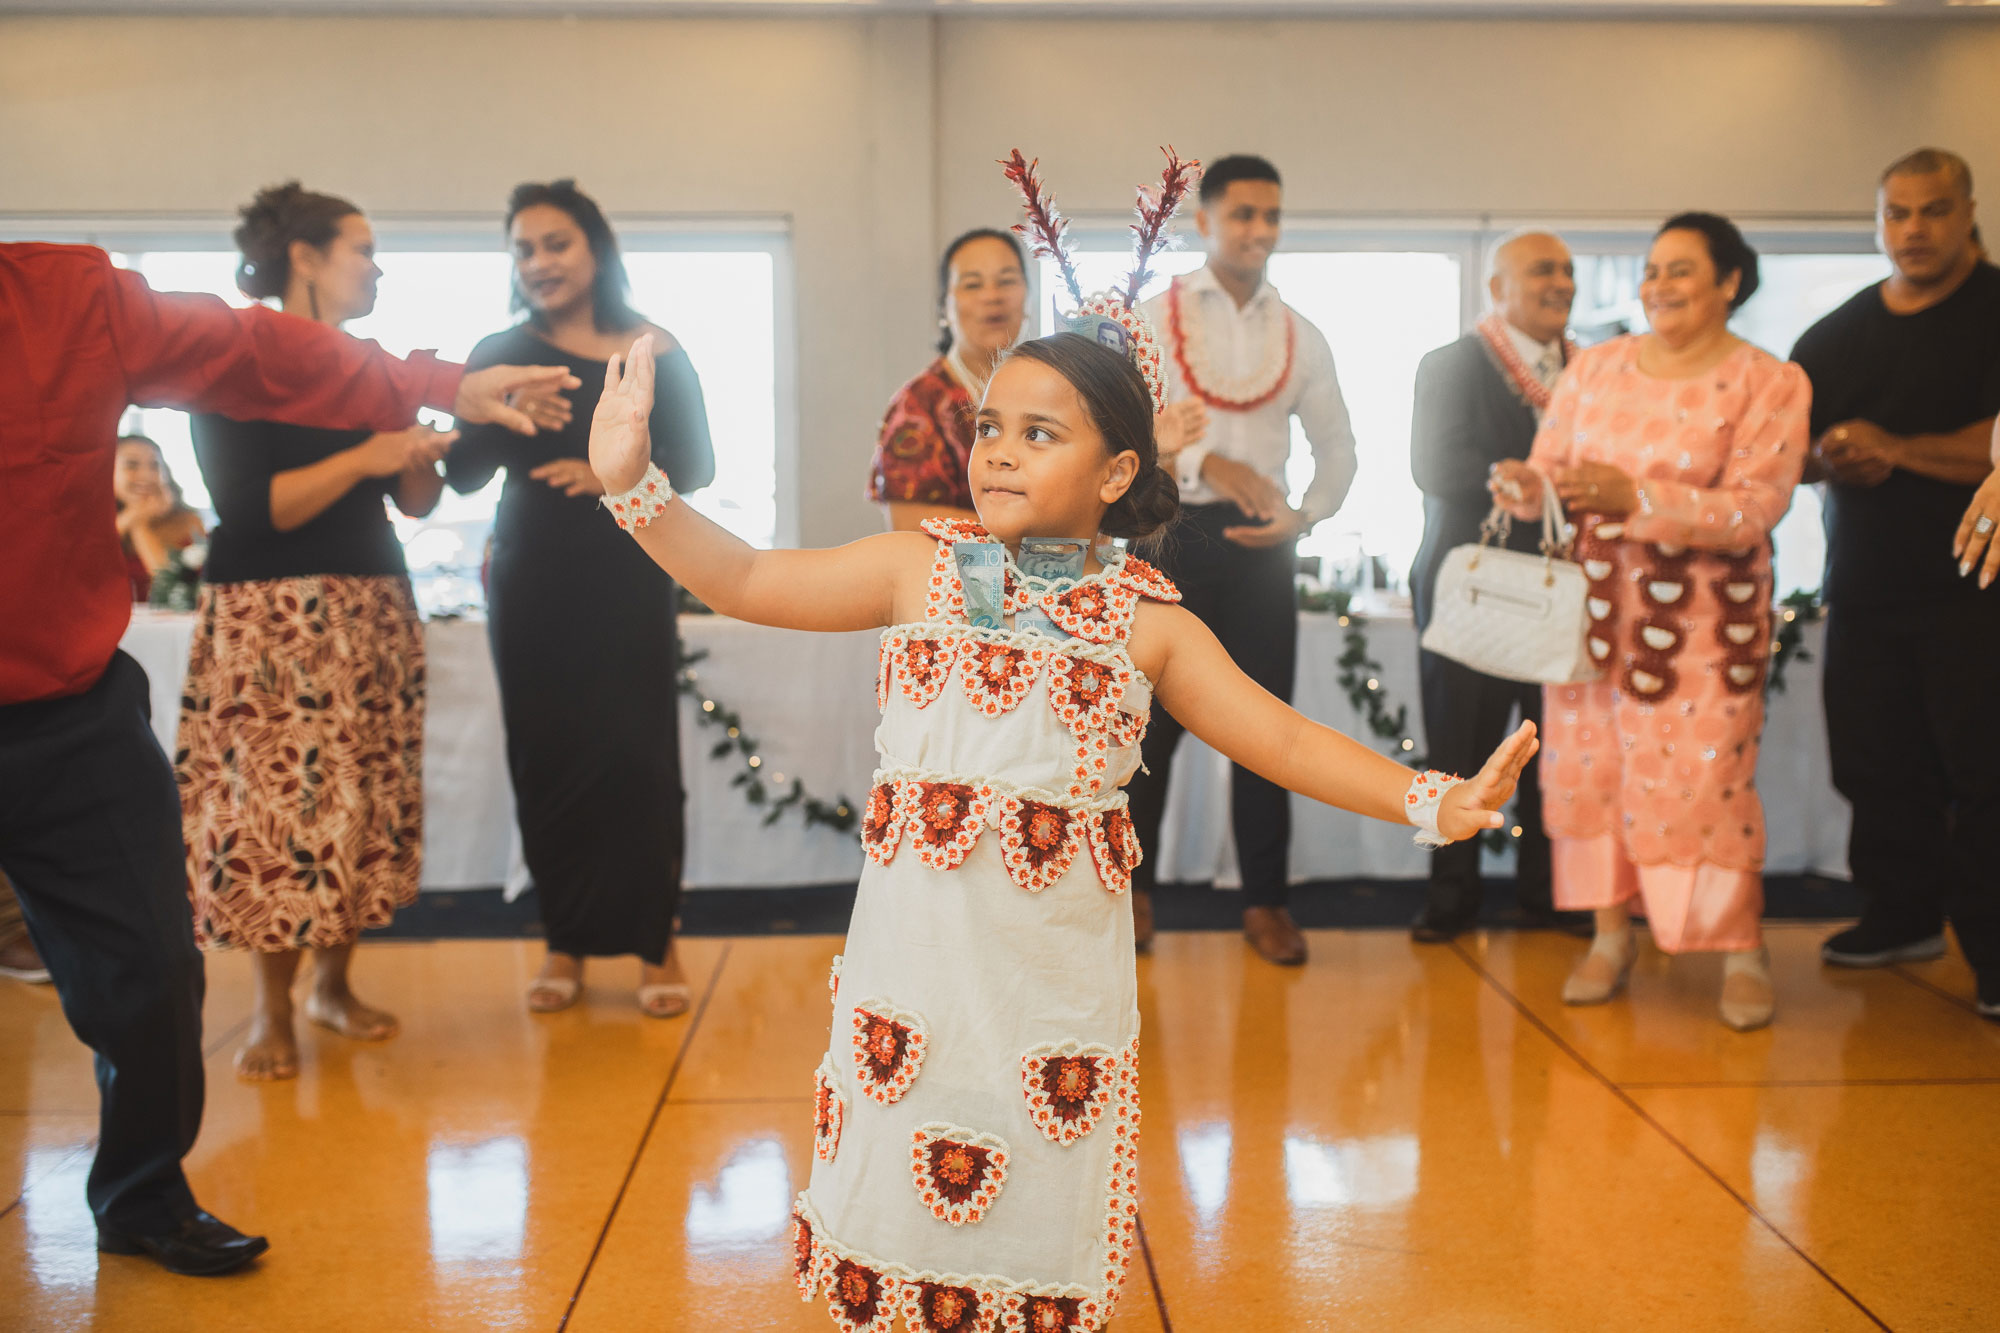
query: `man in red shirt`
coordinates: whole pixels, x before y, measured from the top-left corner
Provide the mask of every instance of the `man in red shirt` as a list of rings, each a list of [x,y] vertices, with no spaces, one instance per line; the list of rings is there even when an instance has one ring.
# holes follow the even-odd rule
[[[151,730],[145,673],[117,647],[129,619],[130,595],[112,516],[112,474],[118,421],[129,402],[334,428],[403,429],[424,405],[533,434],[533,422],[510,402],[517,395],[552,395],[578,383],[563,367],[494,367],[472,374],[423,352],[403,361],[330,328],[260,307],[233,309],[213,297],[157,293],[95,248],[0,243],[0,867],[14,882],[30,929],[77,1035],[97,1052],[101,1137],[86,1189],[104,1252],[149,1255],[173,1271],[201,1276],[237,1269],[268,1247],[199,1209],[180,1166],[198,1134],[204,1096],[200,1022],[205,978],[192,933],[178,801],[172,771]]]

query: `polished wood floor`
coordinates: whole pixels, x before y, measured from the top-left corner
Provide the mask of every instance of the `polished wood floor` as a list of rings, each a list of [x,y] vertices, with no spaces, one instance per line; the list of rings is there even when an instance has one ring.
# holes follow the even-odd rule
[[[1567,1011],[1555,996],[1582,942],[1551,935],[1494,935],[1425,949],[1392,932],[1314,932],[1309,967],[1285,972],[1260,963],[1230,934],[1168,934],[1140,968],[1144,1026],[1143,1253],[1113,1329],[1216,1333],[1244,1330],[2000,1330],[2000,1029],[1972,1013],[1972,977],[1958,958],[1870,974],[1823,970],[1815,954],[1825,926],[1778,926],[1771,931],[1780,1011],[1773,1030],[1736,1036],[1714,1018],[1715,959],[1644,957],[1627,1002]],[[251,993],[244,958],[210,961],[208,1116],[190,1171],[206,1206],[274,1243],[255,1270],[217,1281],[173,1278],[139,1260],[98,1256],[82,1194],[96,1105],[90,1065],[47,989],[0,983],[0,1328],[59,1330],[829,1330],[825,1311],[798,1303],[789,1277],[788,1208],[811,1160],[809,1081],[826,1036],[825,975],[837,938],[689,939],[697,1009],[678,1021],[642,1020],[630,995],[631,965],[596,965],[585,1005],[557,1016],[528,1016],[519,999],[540,952],[531,942],[381,943],[362,947],[355,972],[364,995],[401,1013],[403,1035],[373,1047],[310,1031],[297,1082],[250,1087],[230,1073]]]

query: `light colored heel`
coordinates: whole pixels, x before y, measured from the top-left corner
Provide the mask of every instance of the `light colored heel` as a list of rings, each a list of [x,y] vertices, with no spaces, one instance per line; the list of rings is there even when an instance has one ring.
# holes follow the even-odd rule
[[[581,989],[579,980],[574,978],[537,978],[527,989],[527,1006],[532,1013],[554,1013],[571,1007],[578,999]]]
[[[1753,1031],[1769,1025],[1774,1015],[1774,996],[1767,949],[1761,946],[1757,949],[1727,954],[1724,964],[1724,976],[1719,1005],[1719,1014],[1724,1024],[1739,1032]]]
[[[640,1010],[648,1017],[665,1019],[680,1016],[688,1011],[691,1001],[691,991],[686,983],[661,983],[639,986],[637,993]]]
[[[1590,949],[1565,982],[1562,993],[1563,1003],[1578,1006],[1603,1004],[1614,998],[1625,988],[1639,952],[1633,929],[1629,926],[1614,934],[1600,934],[1594,939]]]

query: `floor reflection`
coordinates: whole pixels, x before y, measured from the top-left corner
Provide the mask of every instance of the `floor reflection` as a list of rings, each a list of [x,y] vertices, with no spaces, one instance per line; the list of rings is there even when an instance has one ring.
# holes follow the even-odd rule
[[[1773,1030],[1744,1038],[1714,1020],[1715,965],[1695,959],[1639,971],[1629,1000],[1592,1011],[1565,1010],[1558,994],[1581,940],[1502,934],[1426,950],[1397,933],[1315,933],[1307,968],[1268,968],[1233,935],[1166,934],[1140,966],[1144,1282],[1129,1288],[1112,1333],[1290,1333],[1343,1328],[1492,1333],[1617,1328],[1624,1333],[2000,1329],[1991,1237],[2000,1233],[1993,1124],[2000,1123],[2000,1031],[1969,1014],[1970,976],[1954,955],[1925,974],[1944,995],[1897,973],[1830,974],[1817,963],[1818,930],[1771,931],[1780,1018]],[[90,1062],[41,996],[0,983],[0,1181],[21,1184],[0,1206],[0,1329],[186,1331],[363,1329],[827,1333],[825,1309],[799,1303],[790,1278],[789,1207],[813,1160],[810,1099],[796,1092],[825,1047],[825,964],[840,942],[813,938],[686,942],[689,972],[713,1000],[696,1019],[643,1020],[624,989],[601,985],[574,1012],[530,1017],[519,998],[540,957],[534,942],[474,941],[377,947],[367,957],[369,992],[405,1019],[401,1037],[365,1048],[312,1029],[300,1081],[252,1087],[231,1078],[227,1037],[213,1046],[206,1124],[188,1169],[204,1204],[272,1238],[270,1258],[236,1280],[194,1284],[133,1258],[99,1258],[83,1193],[93,1121]],[[210,959],[210,1030],[225,1035],[250,1013],[248,959]]]
[[[426,1166],[431,1258],[441,1269],[464,1264],[490,1265],[522,1258],[529,1198],[529,1146],[518,1137],[501,1137],[468,1144],[435,1143],[428,1151]]]
[[[782,1142],[774,1138],[759,1138],[744,1143],[717,1173],[713,1185],[694,1185],[685,1217],[685,1230],[691,1249],[697,1251],[761,1246],[787,1234],[795,1193]]]

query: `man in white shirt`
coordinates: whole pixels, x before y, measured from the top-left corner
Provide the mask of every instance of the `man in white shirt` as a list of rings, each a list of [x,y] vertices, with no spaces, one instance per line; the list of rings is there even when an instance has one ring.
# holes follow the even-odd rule
[[[1412,475],[1425,496],[1425,536],[1410,576],[1418,633],[1430,624],[1438,570],[1450,549],[1477,541],[1491,504],[1486,479],[1496,462],[1527,457],[1549,395],[1573,351],[1565,336],[1575,293],[1573,258],[1561,239],[1545,231],[1524,230],[1500,239],[1489,254],[1488,283],[1493,310],[1472,333],[1425,356],[1416,373],[1411,448]],[[1509,731],[1511,716],[1541,722],[1542,687],[1502,680],[1426,651],[1419,654],[1428,766],[1456,772],[1474,770]],[[1526,925],[1588,928],[1586,915],[1553,911],[1549,844],[1543,829],[1538,773],[1533,766],[1523,773],[1516,801],[1517,898]],[[1481,906],[1480,847],[1475,840],[1433,852],[1426,903],[1411,932],[1419,942],[1445,942],[1474,925]],[[1519,551],[1538,550],[1539,525],[1515,524],[1508,546]]]
[[[1206,623],[1244,671],[1282,700],[1292,698],[1296,650],[1295,548],[1298,538],[1339,509],[1356,472],[1355,444],[1329,346],[1319,330],[1284,304],[1264,275],[1279,236],[1283,188],[1276,168],[1262,158],[1238,155],[1214,161],[1203,175],[1197,221],[1208,263],[1141,307],[1160,337],[1171,402],[1197,398],[1207,406],[1207,432],[1162,463],[1176,471],[1184,509],[1157,562],[1180,588],[1185,606]],[[1232,822],[1244,894],[1245,936],[1261,957],[1294,966],[1306,960],[1306,943],[1288,912],[1289,794],[1239,766],[1232,770]],[[1133,877],[1135,917],[1141,948],[1151,940],[1151,856],[1156,852],[1169,764],[1183,729],[1156,707],[1143,745],[1146,767],[1130,784],[1131,814],[1147,858]],[[1284,468],[1292,450],[1292,418],[1298,418],[1315,458],[1315,474],[1298,509],[1288,503]]]

